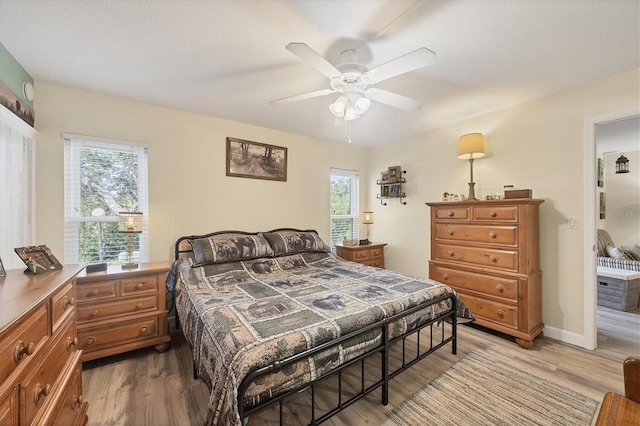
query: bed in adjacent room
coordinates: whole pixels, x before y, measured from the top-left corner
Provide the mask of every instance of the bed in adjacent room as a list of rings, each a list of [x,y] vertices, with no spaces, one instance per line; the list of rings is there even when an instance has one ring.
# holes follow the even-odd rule
[[[471,315],[452,289],[439,282],[411,277],[386,270],[346,261],[334,255],[314,230],[279,229],[262,233],[231,231],[182,237],[176,243],[176,259],[167,283],[169,290],[173,290],[176,310],[185,337],[192,349],[195,374],[205,382],[211,391],[207,425],[240,425],[266,406],[279,408],[279,423],[283,423],[283,405],[288,397],[309,388],[311,396],[309,423],[322,421],[374,390],[381,388],[383,405],[388,402],[388,380],[434,351],[450,343],[452,354],[456,352],[456,327],[458,318],[472,319]],[[337,407],[315,411],[314,387],[330,374],[337,377]],[[361,364],[362,382],[355,394],[343,397],[342,370]],[[387,355],[391,344],[402,344],[403,360],[398,368],[389,368]],[[378,356],[380,367],[372,381],[370,371],[365,372],[365,359]],[[418,347],[412,352],[404,347],[407,336],[418,333]],[[404,354],[410,351],[413,357],[407,361]]]

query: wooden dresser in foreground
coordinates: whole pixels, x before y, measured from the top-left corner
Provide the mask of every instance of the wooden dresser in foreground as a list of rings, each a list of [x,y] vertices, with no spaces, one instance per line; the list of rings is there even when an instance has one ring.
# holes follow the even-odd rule
[[[541,275],[539,257],[539,205],[544,201],[537,199],[511,199],[505,200],[427,203],[431,208],[431,259],[429,263],[429,278],[445,283],[455,289],[474,315],[478,324],[515,337],[518,344],[525,349],[533,347],[533,341],[542,331],[544,325],[541,320]]]
[[[169,348],[170,340],[166,302],[165,281],[170,268],[168,262],[141,263],[137,269],[122,269],[120,265],[110,265],[107,271],[90,273],[82,272],[77,277],[78,294],[78,330],[79,348],[83,350],[82,360],[86,361],[154,345],[157,350],[162,352]]]
[[[0,425],[82,425],[87,423],[87,403],[83,401],[81,352],[78,348],[76,334],[76,286],[75,277],[85,265],[65,265],[62,270],[47,272],[36,275],[26,274],[21,270],[8,270],[6,277],[0,278]]]
[[[371,243],[364,245],[360,245],[348,246],[340,244],[336,244],[336,254],[343,259],[375,267],[384,268],[384,246],[388,245],[384,243]]]

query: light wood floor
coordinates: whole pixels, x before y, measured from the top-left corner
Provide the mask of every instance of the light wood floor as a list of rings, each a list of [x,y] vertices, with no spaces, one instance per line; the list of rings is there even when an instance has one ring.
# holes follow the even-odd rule
[[[599,330],[597,351],[590,351],[543,337],[536,339],[534,347],[529,350],[522,349],[509,338],[498,336],[467,326],[459,326],[458,355],[452,355],[449,346],[438,351],[391,381],[389,406],[380,404],[380,391],[375,391],[326,423],[334,425],[379,425],[387,421],[386,413],[431,381],[470,351],[483,350],[499,360],[507,360],[522,369],[569,387],[600,402],[606,391],[624,392],[622,373],[622,360],[629,355],[640,355],[640,343],[638,339]],[[201,425],[206,414],[208,399],[207,387],[199,380],[193,380],[191,354],[180,332],[173,332],[171,349],[164,353],[157,353],[152,347],[89,362],[83,364],[83,394],[89,405],[89,425]],[[294,412],[291,423],[295,423],[297,418]],[[248,422],[263,425],[263,421]]]

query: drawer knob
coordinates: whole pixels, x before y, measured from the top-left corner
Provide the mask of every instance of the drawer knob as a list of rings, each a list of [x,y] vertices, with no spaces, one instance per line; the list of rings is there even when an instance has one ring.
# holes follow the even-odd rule
[[[449,250],[448,253],[449,256],[452,257],[456,254],[455,253],[454,250]]]
[[[504,293],[504,289],[503,285],[499,284],[495,286],[497,287],[496,288],[499,293]]]
[[[37,383],[35,388],[34,391],[34,404],[36,404],[37,405],[41,397],[49,395],[49,394],[51,390],[51,385],[48,384],[43,387],[40,383]]]
[[[455,234],[455,231],[453,230],[449,230],[448,233],[451,237],[452,236]]]
[[[14,350],[14,361],[17,365],[21,359],[26,355],[27,356],[32,355],[35,349],[35,344],[36,343],[32,342],[27,345],[22,341],[18,341]]]
[[[491,217],[495,217],[497,216],[497,212],[493,211],[491,211],[490,215]]]
[[[142,326],[140,329],[140,334],[146,334],[148,331],[148,327],[146,326]]]
[[[448,280],[449,276],[447,273],[444,273],[442,276],[443,280],[446,280],[444,281]]]
[[[136,288],[141,289],[144,287],[144,284],[141,282],[137,284],[136,287]]]
[[[99,310],[95,310],[92,312],[92,316],[97,317],[99,314]]]
[[[497,236],[495,232],[490,232],[489,234],[490,238],[495,239]]]
[[[71,347],[77,347],[78,341],[78,340],[79,339],[75,338],[68,337],[66,343],[66,347],[67,351],[70,351]]]
[[[141,302],[136,305],[137,309],[142,309],[144,306],[145,305]]]
[[[93,289],[91,292],[91,295],[98,295],[100,293],[99,289],[95,288],[97,289]]]
[[[496,312],[498,317],[501,319],[504,319],[505,313],[504,315],[504,311],[500,310],[497,310]]]
[[[492,262],[496,263],[498,259],[497,258],[495,255],[491,255],[489,258],[491,262]]]
[[[452,211],[449,211],[448,214],[449,217],[452,217],[456,214]]]
[[[85,346],[90,346],[94,344],[96,340],[94,337],[90,337],[85,340]]]
[[[68,298],[67,296],[64,296],[62,302],[62,306],[64,311],[65,310],[70,306],[74,306],[76,302],[75,297]]]
[[[83,396],[81,395],[73,395],[72,400],[72,410],[74,410],[75,411],[77,407],[80,407],[83,403]]]

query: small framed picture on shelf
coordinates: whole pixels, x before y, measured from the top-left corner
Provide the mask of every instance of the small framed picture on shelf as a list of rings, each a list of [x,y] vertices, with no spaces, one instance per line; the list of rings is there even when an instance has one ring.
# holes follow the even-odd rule
[[[388,197],[389,195],[389,185],[383,185],[382,188],[382,196],[384,197]]]
[[[388,181],[389,177],[388,171],[383,171],[385,172],[381,172],[381,177],[380,179],[381,183],[384,183]]]
[[[390,185],[389,192],[389,196],[398,196],[400,193],[401,184],[392,184],[394,185]]]
[[[32,246],[16,248],[14,249],[17,255],[20,257],[27,267],[26,272],[37,274],[48,271],[63,269],[61,264],[46,245],[39,245],[37,246]]]
[[[394,183],[392,182],[397,182],[401,181],[401,175],[402,173],[401,166],[393,166],[388,168],[388,181]]]
[[[3,265],[2,260],[0,257],[0,277],[4,277],[6,276],[6,272]]]

